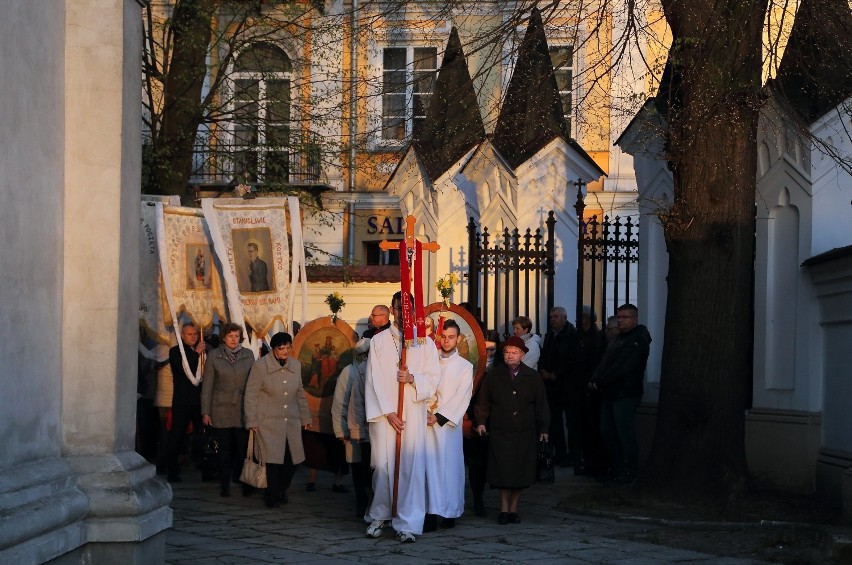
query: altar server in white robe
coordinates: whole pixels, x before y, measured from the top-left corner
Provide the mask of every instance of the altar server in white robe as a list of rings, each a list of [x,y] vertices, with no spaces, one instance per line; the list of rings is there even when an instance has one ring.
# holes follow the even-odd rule
[[[406,369],[399,369],[398,364],[403,343],[400,293],[396,293],[392,301],[392,309],[395,320],[393,327],[372,337],[367,366],[365,392],[365,404],[372,449],[373,485],[374,497],[368,512],[371,522],[366,532],[369,537],[379,537],[389,520],[396,533],[396,538],[401,542],[413,542],[422,531],[426,509],[425,476],[427,407],[440,379],[438,353],[432,341],[407,349]],[[402,431],[397,510],[397,516],[392,517],[392,507],[397,430]],[[404,383],[404,398],[402,419],[397,413],[398,386]]]
[[[462,421],[471,399],[473,383],[473,365],[459,354],[457,348],[460,332],[458,324],[452,319],[444,321],[442,336],[439,336],[441,377],[427,417],[426,454],[426,480],[427,506],[426,531],[433,530],[437,516],[443,516],[442,528],[454,528],[456,518],[462,515],[464,508],[465,474],[463,446]]]

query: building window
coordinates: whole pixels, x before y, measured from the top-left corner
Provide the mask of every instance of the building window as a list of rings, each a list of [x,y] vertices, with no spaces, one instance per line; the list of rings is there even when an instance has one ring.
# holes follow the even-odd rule
[[[399,265],[399,249],[391,249],[387,251],[383,251],[380,247],[380,241],[363,241],[365,261],[367,265]]]
[[[241,52],[234,63],[233,76],[233,112],[234,172],[240,181],[259,182],[287,182],[289,173],[290,122],[291,102],[291,61],[282,49],[267,43],[258,43]]]
[[[419,131],[425,118],[437,74],[437,49],[430,47],[393,47],[383,49],[382,106],[382,126],[381,139],[389,141],[403,141]]]
[[[563,111],[568,127],[568,132],[571,132],[573,106],[572,101],[573,61],[573,46],[556,46],[549,49]]]

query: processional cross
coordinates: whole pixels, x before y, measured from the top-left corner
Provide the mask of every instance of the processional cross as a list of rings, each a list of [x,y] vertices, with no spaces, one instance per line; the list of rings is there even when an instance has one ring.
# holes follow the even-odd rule
[[[423,243],[416,239],[414,229],[416,221],[414,215],[408,215],[406,221],[405,238],[401,241],[381,241],[380,248],[384,251],[395,249],[400,250],[401,300],[402,322],[400,326],[403,336],[400,354],[399,368],[406,371],[406,350],[413,342],[413,330],[416,321],[418,327],[417,338],[425,337],[423,317],[423,286],[421,251],[437,252],[441,246],[435,241]],[[392,507],[392,515],[397,517],[397,510],[402,430],[397,430]],[[404,384],[399,382],[398,392],[397,416],[402,420],[404,396]],[[414,268],[414,286],[415,312],[412,311],[411,296],[411,266],[413,262]]]

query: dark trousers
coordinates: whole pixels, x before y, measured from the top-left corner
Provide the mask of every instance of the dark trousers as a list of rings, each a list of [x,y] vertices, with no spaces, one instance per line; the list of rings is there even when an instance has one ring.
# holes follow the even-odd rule
[[[474,500],[475,507],[482,508],[484,504],[483,497],[486,484],[488,455],[489,451],[489,441],[488,437],[474,436],[463,440],[464,457],[468,468],[468,478]]]
[[[639,448],[635,430],[636,412],[641,402],[641,396],[625,398],[604,398],[601,407],[601,431],[609,452],[617,478],[635,479],[638,469]]]
[[[168,422],[170,418],[171,411],[171,407],[158,407],[159,419],[159,427],[157,451],[157,474],[165,474],[167,470],[167,465],[166,448],[169,432]]]
[[[553,395],[548,395],[548,402],[550,413],[550,428],[548,442],[555,448],[555,458],[556,462],[565,462],[568,458],[568,452],[566,439],[565,418],[566,408],[565,403],[560,400]]]
[[[585,409],[586,395],[584,389],[580,388],[571,391],[568,401],[564,404],[565,408],[565,415],[567,427],[567,445],[568,449],[567,453],[569,462],[575,465],[581,464],[582,460],[582,449],[584,429]]]
[[[586,403],[584,415],[582,452],[585,473],[591,476],[603,476],[607,474],[610,466],[609,457],[601,432],[601,407],[602,399],[599,392],[591,391],[586,394]]]
[[[285,455],[283,464],[278,464],[266,463],[267,487],[265,497],[266,501],[278,502],[283,494],[285,494],[291,483],[297,467],[293,463],[289,445],[285,447]]]
[[[174,477],[180,475],[179,458],[184,449],[187,437],[187,428],[191,421],[193,428],[190,444],[195,456],[199,456],[197,439],[200,435],[202,428],[200,405],[173,405],[172,410],[172,424],[169,434],[166,449],[167,467],[168,475]]]
[[[157,459],[157,455],[159,428],[159,414],[151,399],[141,398],[137,400],[136,433],[136,451],[146,459],[150,463],[155,463]]]
[[[360,463],[351,463],[353,487],[355,491],[356,501],[356,517],[362,517],[365,515],[371,500],[372,482],[372,477],[373,471],[371,467],[371,446],[369,442],[360,442],[361,458]]]
[[[248,431],[243,428],[214,428],[214,433],[219,443],[219,469],[221,485],[223,489],[229,488],[231,480],[238,481],[246,455],[248,443]]]

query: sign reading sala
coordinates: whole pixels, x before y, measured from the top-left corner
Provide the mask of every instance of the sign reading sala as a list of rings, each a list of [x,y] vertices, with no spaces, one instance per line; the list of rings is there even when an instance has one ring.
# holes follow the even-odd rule
[[[403,234],[405,229],[404,224],[404,218],[401,216],[396,217],[373,215],[368,217],[367,222],[367,228],[366,233],[370,235],[383,234]]]

